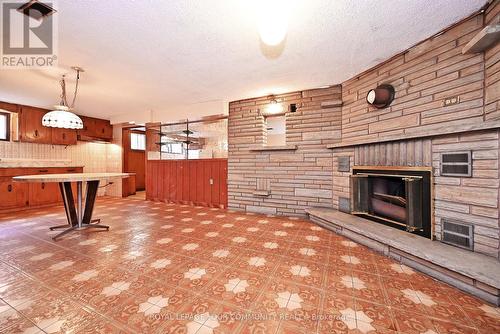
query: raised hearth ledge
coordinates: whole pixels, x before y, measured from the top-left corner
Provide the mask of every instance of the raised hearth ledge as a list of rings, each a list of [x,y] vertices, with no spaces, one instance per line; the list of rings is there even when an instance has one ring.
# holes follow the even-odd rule
[[[500,263],[494,258],[481,254],[468,251],[436,241],[433,241],[359,217],[328,208],[310,208],[305,210],[311,220],[317,224],[349,238],[366,246],[398,260],[407,265],[496,305],[500,305]]]
[[[291,150],[295,150],[297,149],[297,145],[288,145],[270,146],[260,145],[258,146],[254,146],[250,147],[249,151],[276,151]]]
[[[438,136],[459,133],[486,130],[491,129],[500,128],[500,121],[491,121],[478,124],[468,125],[461,125],[445,126],[436,128],[432,128],[427,130],[423,129],[419,130],[419,127],[406,129],[412,132],[390,137],[377,137],[366,139],[354,140],[350,141],[348,140],[328,145],[327,148],[332,149],[361,145],[395,141]]]
[[[257,190],[259,191],[254,191],[252,194],[255,196],[266,197],[270,195],[270,191],[266,190]]]

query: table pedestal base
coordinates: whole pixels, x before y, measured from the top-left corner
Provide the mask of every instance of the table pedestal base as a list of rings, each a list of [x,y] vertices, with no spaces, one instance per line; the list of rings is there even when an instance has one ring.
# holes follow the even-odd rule
[[[109,226],[98,224],[100,219],[92,219],[93,208],[96,200],[99,181],[87,181],[87,189],[85,199],[84,211],[83,212],[82,181],[77,181],[77,206],[75,209],[75,203],[70,182],[60,182],[59,186],[63,200],[66,216],[68,221],[68,225],[63,225],[51,227],[50,230],[53,230],[61,228],[68,228],[52,238],[55,239],[54,240],[72,231],[90,228],[96,228],[109,230]]]

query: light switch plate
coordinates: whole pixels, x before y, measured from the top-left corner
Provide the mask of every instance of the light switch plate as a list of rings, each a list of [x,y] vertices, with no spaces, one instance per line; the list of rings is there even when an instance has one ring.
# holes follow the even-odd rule
[[[443,106],[447,106],[454,105],[460,103],[460,96],[452,96],[454,97],[449,97],[444,99],[443,104]]]

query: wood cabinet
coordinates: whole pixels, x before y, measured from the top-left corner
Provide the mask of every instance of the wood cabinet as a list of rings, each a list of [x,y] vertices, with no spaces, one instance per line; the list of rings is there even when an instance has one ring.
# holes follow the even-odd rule
[[[23,183],[13,182],[12,177],[0,177],[0,210],[5,209],[9,209],[26,207],[29,205],[28,198],[28,184]]]
[[[107,120],[99,119],[95,119],[95,133],[96,137],[106,140],[111,140],[113,135],[112,131],[112,127],[109,121]]]
[[[22,175],[73,173],[83,173],[83,167],[50,167],[48,168],[0,168],[0,211],[5,210],[12,210],[60,203],[62,199],[61,197],[58,183],[34,183],[14,182],[11,177]],[[76,197],[75,188],[73,192]]]
[[[96,133],[95,128],[96,124],[95,123],[95,119],[93,118],[88,117],[84,116],[79,116],[82,120],[83,124],[83,129],[76,130],[79,136],[94,137]]]
[[[53,128],[43,126],[42,121],[43,117],[49,110],[41,108],[29,106],[13,104],[0,101],[0,109],[4,109],[13,112],[19,113],[19,137],[20,141],[34,143],[60,145],[76,145],[78,140],[89,141],[95,140],[106,141],[111,141],[113,136],[112,126],[109,120],[80,116],[84,124],[84,129],[80,130],[71,129]]]
[[[76,145],[77,143],[77,134],[76,130],[68,129],[56,128],[52,128],[52,143],[58,145]]]
[[[187,203],[212,207],[227,207],[227,159],[198,159],[196,160],[148,160],[146,174],[146,198],[152,200],[159,200],[169,202]]]
[[[30,206],[36,206],[45,205],[58,202],[60,197],[58,183],[29,183],[29,202]]]
[[[78,139],[83,140],[99,140],[110,141],[113,136],[112,126],[110,123],[110,121],[101,119],[83,116],[80,116],[83,122],[83,129],[77,131],[78,135]]]
[[[26,106],[22,106],[20,116],[20,140],[24,142],[40,143],[45,144],[52,144],[52,128],[49,128],[42,125],[42,119],[47,110],[44,109]]]

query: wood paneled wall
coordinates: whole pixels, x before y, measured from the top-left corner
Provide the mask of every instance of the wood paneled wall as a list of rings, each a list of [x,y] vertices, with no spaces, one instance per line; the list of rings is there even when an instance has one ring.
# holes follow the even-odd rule
[[[214,207],[227,207],[227,159],[197,159],[195,160],[148,160],[146,174],[146,199],[151,200],[200,205]]]

